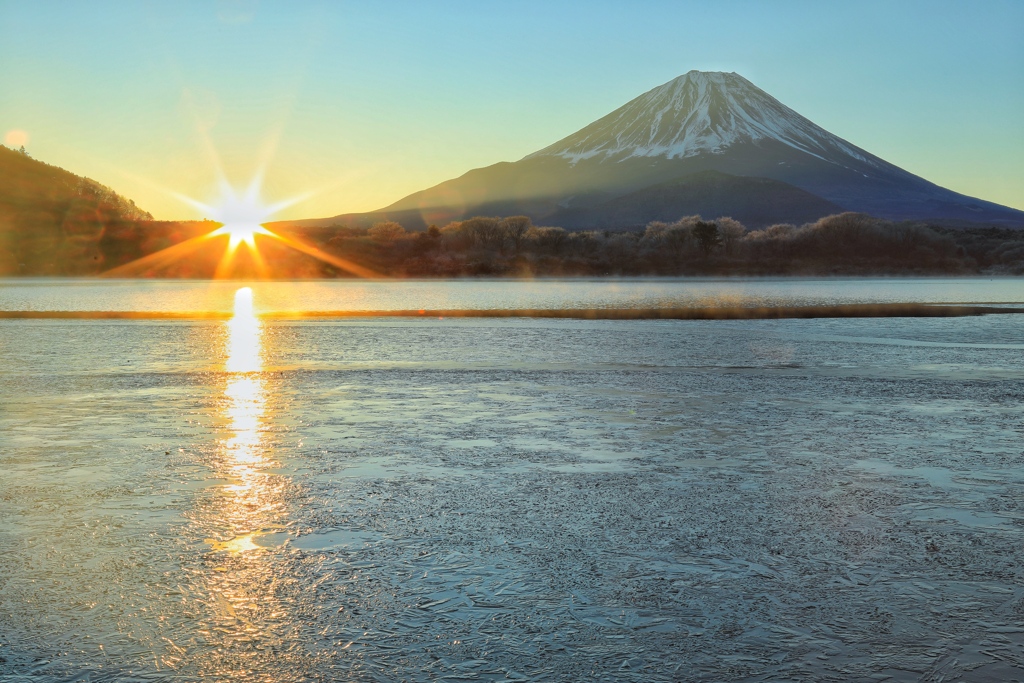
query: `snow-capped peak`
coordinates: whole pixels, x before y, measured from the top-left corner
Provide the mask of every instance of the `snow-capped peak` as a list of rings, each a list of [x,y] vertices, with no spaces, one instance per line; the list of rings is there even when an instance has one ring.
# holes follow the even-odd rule
[[[559,156],[574,163],[587,159],[619,161],[631,157],[654,157],[683,158],[706,154],[722,154],[728,148],[739,143],[774,140],[819,158],[831,160],[839,153],[876,166],[876,159],[813,123],[766,93],[736,73],[704,72],[694,70],[653,89],[570,136],[526,157]]]

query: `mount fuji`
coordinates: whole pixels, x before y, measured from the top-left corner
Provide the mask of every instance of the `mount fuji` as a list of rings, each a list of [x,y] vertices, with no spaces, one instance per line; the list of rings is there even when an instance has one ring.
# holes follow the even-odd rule
[[[697,213],[707,216],[730,215],[753,228],[777,222],[800,223],[843,211],[863,212],[885,219],[1024,226],[1024,212],[947,190],[902,169],[821,128],[736,73],[692,71],[647,92],[573,134],[516,162],[504,162],[478,169],[409,196],[379,211],[298,222],[307,225],[366,225],[381,220],[396,220],[411,230],[477,215],[529,215],[535,223],[575,228],[623,229]]]

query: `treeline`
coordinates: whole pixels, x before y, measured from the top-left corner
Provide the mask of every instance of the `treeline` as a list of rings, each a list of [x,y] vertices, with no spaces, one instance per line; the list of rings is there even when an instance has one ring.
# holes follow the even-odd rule
[[[759,275],[882,274],[966,274],[982,272],[1024,275],[1024,230],[1000,229],[947,229],[918,223],[882,221],[863,214],[843,213],[803,225],[777,224],[761,230],[749,230],[728,216],[706,221],[699,216],[688,216],[671,223],[652,222],[643,231],[567,231],[561,228],[536,226],[526,216],[477,217],[414,233],[393,222],[379,223],[368,229],[339,226],[304,231],[306,238],[321,243],[325,251],[390,276],[426,277],[493,276]]]
[[[0,239],[0,275],[99,275],[136,262],[139,266],[119,276],[177,278],[324,278],[352,276],[344,264],[355,264],[357,273],[369,271],[388,277],[456,277],[766,275],[894,275],[963,274],[1024,275],[1024,230],[1003,228],[955,228],[883,221],[862,214],[844,213],[800,226],[781,224],[750,231],[734,219],[688,216],[671,223],[653,222],[641,230],[570,232],[558,227],[533,226],[528,217],[479,217],[411,233],[395,222],[379,223],[368,229],[352,227],[295,228],[273,227],[285,240],[257,237],[258,257],[246,248],[239,248],[223,270],[228,236],[194,239],[214,232],[219,223],[97,219],[98,228],[85,238],[86,231],[71,230],[75,223],[66,215],[59,236],[49,231],[0,231],[0,237],[20,237],[8,246]],[[299,242],[310,248],[295,249]]]

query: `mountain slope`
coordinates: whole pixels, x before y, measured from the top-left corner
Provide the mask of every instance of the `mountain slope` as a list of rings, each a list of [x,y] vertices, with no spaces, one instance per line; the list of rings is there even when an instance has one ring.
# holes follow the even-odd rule
[[[152,216],[106,187],[89,179],[77,176],[60,168],[37,161],[22,153],[0,146],[0,274],[72,274],[93,272],[101,266],[104,258],[100,242],[111,226],[128,221],[151,220]]]
[[[550,223],[564,227],[607,229],[624,226],[643,226],[652,221],[673,221],[682,216],[696,214],[708,217],[729,216],[748,226],[762,226],[784,222],[797,223],[812,222],[823,216],[843,212],[839,206],[791,185],[770,179],[735,176],[713,171],[703,171],[670,182],[647,187],[589,208],[562,208],[546,218]]]
[[[578,210],[575,215],[599,215],[603,204],[642,189],[706,171],[773,180],[794,186],[844,210],[868,213],[884,218],[987,222],[999,225],[1024,225],[1024,212],[949,191],[895,166],[826,131],[734,73],[692,71],[646,93],[577,132],[516,162],[494,164],[413,194],[375,213],[346,215],[310,222],[323,225],[333,222],[362,224],[385,217],[413,228],[482,213],[525,213],[538,222],[550,222],[570,209]],[[775,220],[799,221],[795,216],[774,216]]]

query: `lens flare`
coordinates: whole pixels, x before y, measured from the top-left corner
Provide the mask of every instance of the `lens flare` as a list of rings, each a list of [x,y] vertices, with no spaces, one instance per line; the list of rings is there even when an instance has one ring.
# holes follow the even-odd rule
[[[13,148],[17,148],[28,144],[29,136],[26,131],[18,129],[14,129],[6,132],[4,139],[5,144]]]

